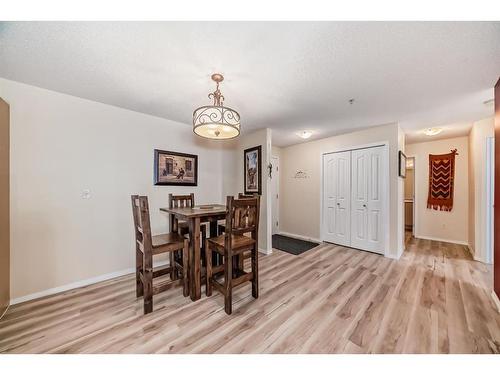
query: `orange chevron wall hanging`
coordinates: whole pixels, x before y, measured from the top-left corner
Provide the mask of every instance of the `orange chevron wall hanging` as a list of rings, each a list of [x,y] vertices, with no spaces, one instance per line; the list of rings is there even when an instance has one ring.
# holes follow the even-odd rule
[[[458,155],[456,148],[448,154],[436,155],[429,154],[429,188],[427,204],[427,208],[432,209],[446,211],[451,211],[453,207],[454,183],[455,161],[455,156]]]

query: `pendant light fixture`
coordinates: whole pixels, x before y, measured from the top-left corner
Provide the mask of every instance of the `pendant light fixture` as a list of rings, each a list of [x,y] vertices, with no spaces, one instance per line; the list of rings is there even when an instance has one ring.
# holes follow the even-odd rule
[[[193,111],[193,132],[199,136],[210,139],[229,139],[237,137],[240,133],[240,116],[238,112],[230,108],[223,105],[224,97],[219,89],[219,84],[225,79],[221,74],[215,73],[211,77],[216,84],[216,90],[208,95],[209,99],[213,99],[213,105],[199,107]]]

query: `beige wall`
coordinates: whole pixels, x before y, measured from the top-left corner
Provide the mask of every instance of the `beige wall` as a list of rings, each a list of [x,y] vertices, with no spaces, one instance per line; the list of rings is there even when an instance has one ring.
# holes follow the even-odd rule
[[[280,157],[281,153],[281,148],[276,146],[272,146],[272,156],[275,156]]]
[[[487,216],[486,187],[486,143],[488,137],[494,137],[494,118],[488,118],[474,123],[469,136],[469,236],[469,244],[476,260],[487,261],[486,236],[487,236],[486,229],[487,225],[486,220]]]
[[[251,133],[244,134],[234,141],[223,151],[224,169],[223,196],[232,195],[237,196],[239,192],[244,192],[244,176],[243,172],[244,160],[244,150],[253,147],[262,145],[262,191],[260,207],[259,226],[259,247],[260,251],[268,254],[272,252],[271,239],[271,215],[270,196],[268,193],[271,189],[267,171],[267,165],[269,164],[271,155],[271,129],[262,129]]]
[[[222,203],[223,161],[220,143],[202,140],[194,135],[191,126],[6,80],[0,78],[0,95],[10,104],[11,116],[11,162],[11,295],[13,299],[93,278],[122,272],[134,268],[134,245],[130,194],[137,193],[149,196],[153,233],[168,231],[166,215],[160,213],[158,208],[166,206],[169,192],[182,193],[194,192],[199,203]],[[153,185],[153,152],[154,148],[197,154],[199,158],[199,179],[197,187],[170,187]],[[91,199],[81,199],[83,189],[91,189]]]
[[[10,236],[9,213],[9,151],[10,147],[9,140],[9,107],[7,103],[0,98],[0,318],[8,307],[10,299]]]
[[[404,134],[397,124],[389,124],[351,133],[303,143],[287,147],[281,148],[281,154],[280,165],[281,169],[280,230],[289,233],[314,239],[320,239],[321,172],[321,154],[351,147],[379,142],[388,142],[389,146],[390,179],[389,240],[388,256],[399,257],[403,250],[404,232],[403,181],[398,176],[398,149],[404,150]],[[306,172],[308,177],[299,179],[293,178],[297,170],[302,170]]]
[[[468,244],[469,220],[468,145],[468,137],[463,137],[454,138],[406,145],[406,156],[415,156],[415,209],[416,213],[415,234],[417,238],[427,238],[459,243]],[[428,177],[429,169],[428,162],[429,154],[445,154],[456,148],[459,154],[456,158],[455,171],[454,200],[454,205],[451,212],[433,210],[427,208],[427,201],[429,184]]]

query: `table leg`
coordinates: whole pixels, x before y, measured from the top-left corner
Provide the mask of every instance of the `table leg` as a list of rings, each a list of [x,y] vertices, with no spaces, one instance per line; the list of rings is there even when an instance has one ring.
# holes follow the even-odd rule
[[[201,295],[201,276],[200,253],[200,217],[196,217],[189,220],[190,246],[189,258],[190,262],[190,296],[193,301],[200,299]]]

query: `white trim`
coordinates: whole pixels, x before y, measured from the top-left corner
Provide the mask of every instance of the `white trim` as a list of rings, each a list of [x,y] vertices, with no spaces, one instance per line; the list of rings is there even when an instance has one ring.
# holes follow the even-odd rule
[[[279,234],[290,237],[303,240],[317,242],[321,244],[323,241],[317,238],[310,237],[296,234],[291,233],[282,231],[281,231],[277,234]]]
[[[328,151],[322,152],[320,155],[320,231],[320,237],[319,241],[323,242],[324,237],[323,235],[324,231],[323,214],[323,161],[326,154],[357,150],[361,149],[377,147],[383,147],[383,157],[386,161],[382,164],[385,166],[383,173],[383,183],[385,194],[384,232],[385,232],[384,245],[385,250],[383,254],[386,257],[395,259],[399,259],[402,253],[395,256],[390,255],[390,208],[390,145],[389,141],[381,141],[379,142],[338,148]],[[400,253],[398,244],[398,248],[395,249],[396,253]],[[397,233],[395,237],[399,237]]]
[[[83,287],[126,275],[130,274],[135,273],[135,268],[130,268],[122,270],[102,275],[91,278],[78,281],[72,283],[41,291],[13,299],[10,300],[10,306],[15,305],[24,302],[40,298]],[[169,263],[167,261],[155,262],[155,267],[159,266],[163,266]]]
[[[274,178],[276,182],[276,186],[277,190],[276,193],[278,197],[276,204],[276,219],[278,223],[278,225],[276,229],[276,233],[280,233],[279,226],[279,213],[280,185],[280,169],[279,171],[280,163],[280,158],[277,156],[271,156],[271,160],[276,159],[277,161],[278,170],[276,172]],[[272,221],[272,229],[271,233],[272,235],[275,227],[274,224],[274,212],[271,213]],[[271,183],[271,193],[273,193],[274,180]],[[272,209],[272,201],[276,198],[272,196],[271,199],[271,211]],[[270,163],[274,164],[273,162]]]
[[[462,245],[469,247],[470,246],[468,242],[464,241],[461,241],[446,239],[434,237],[417,235],[417,236],[414,237],[417,239],[422,239],[436,241],[444,242]]]
[[[492,290],[491,295],[491,296],[496,307],[498,312],[500,313],[500,301],[494,290]]]
[[[272,243],[271,245],[271,250],[267,250],[260,248],[258,248],[258,250],[259,252],[264,254],[267,255],[271,255],[272,253]]]

